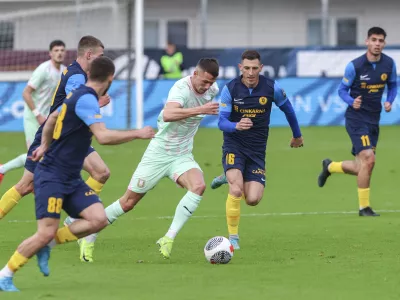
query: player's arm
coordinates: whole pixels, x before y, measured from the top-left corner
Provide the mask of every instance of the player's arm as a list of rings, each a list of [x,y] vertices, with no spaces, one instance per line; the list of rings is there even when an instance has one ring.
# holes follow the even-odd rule
[[[346,67],[344,76],[339,87],[338,92],[340,98],[350,106],[353,106],[354,100],[350,95],[349,92],[350,88],[352,85],[355,79],[356,74],[355,70],[354,65],[351,61]]]
[[[219,113],[218,126],[221,131],[228,132],[232,132],[236,131],[236,127],[237,123],[235,122],[231,122],[229,119],[231,113],[232,107],[232,97],[226,85],[225,85],[222,90],[221,92],[221,96],[219,108],[220,108]]]
[[[393,60],[393,65],[392,72],[387,84],[388,85],[387,100],[385,100],[391,104],[393,103],[397,95],[397,70],[395,62]]]
[[[41,85],[45,79],[45,74],[42,69],[40,65],[38,68],[36,68],[31,77],[27,85],[24,89],[22,95],[25,102],[36,118],[39,124],[41,124],[46,120],[45,116],[42,116],[39,111],[35,106],[32,96],[32,93],[36,91]]]
[[[128,142],[135,139],[148,139],[154,137],[154,132],[152,128],[148,126],[144,128],[137,130],[133,130],[121,131],[111,130],[107,129],[100,113],[100,107],[97,100],[95,96],[90,94],[86,94],[81,97],[78,100],[75,107],[75,111],[78,117],[88,126],[99,143],[103,145],[114,145]]]
[[[209,115],[213,115],[218,114],[218,103],[214,102],[209,102],[201,106],[188,108],[183,107],[187,101],[188,97],[188,91],[185,87],[179,86],[175,84],[171,89],[168,96],[168,99],[163,111],[163,120],[166,122],[173,122],[178,121],[199,115],[205,114]]]
[[[274,101],[281,111],[284,112],[286,118],[291,128],[293,137],[291,143],[291,147],[301,147],[303,144],[303,140],[302,135],[295,112],[292,105],[285,92],[280,87],[277,81],[275,81],[274,88]]]
[[[41,145],[36,149],[35,149],[30,158],[34,161],[39,161],[43,156],[48,149],[53,139],[53,134],[57,119],[59,112],[60,108],[49,115],[43,128],[42,134]]]

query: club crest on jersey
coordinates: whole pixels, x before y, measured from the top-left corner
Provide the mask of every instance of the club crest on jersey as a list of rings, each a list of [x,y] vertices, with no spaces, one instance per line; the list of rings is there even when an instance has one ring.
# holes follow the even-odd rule
[[[381,80],[384,81],[386,81],[388,76],[386,75],[388,74],[384,73],[381,75]]]
[[[261,97],[259,98],[259,102],[261,105],[265,105],[267,103],[268,99],[265,97]]]
[[[234,111],[236,112],[240,111],[239,110],[237,105],[234,105]]]
[[[145,184],[145,180],[141,179],[138,179],[137,187],[138,186],[140,188],[144,188]]]

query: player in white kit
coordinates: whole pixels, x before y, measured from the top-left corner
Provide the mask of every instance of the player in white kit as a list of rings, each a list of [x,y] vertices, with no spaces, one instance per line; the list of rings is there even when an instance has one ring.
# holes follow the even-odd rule
[[[131,210],[162,178],[168,177],[180,186],[185,188],[187,192],[178,205],[171,225],[166,235],[158,240],[159,249],[164,258],[170,258],[174,238],[199,205],[206,187],[201,169],[194,159],[192,152],[193,146],[193,140],[202,119],[207,115],[218,115],[218,102],[212,102],[219,90],[216,81],[220,67],[216,59],[204,58],[199,61],[193,74],[177,81],[171,89],[165,106],[158,118],[158,132],[149,144],[131,180],[126,192],[122,197],[106,208],[106,214],[110,225],[120,216]]]
[[[26,143],[28,149],[33,141],[36,133],[40,125],[45,121],[50,109],[53,95],[56,89],[62,73],[65,67],[62,63],[65,56],[65,45],[63,41],[59,40],[55,40],[50,43],[49,50],[50,60],[44,62],[35,69],[28,83],[23,92],[23,96],[25,103],[23,120]],[[0,165],[0,183],[7,172],[13,169],[23,167],[27,156],[25,152],[3,165]]]

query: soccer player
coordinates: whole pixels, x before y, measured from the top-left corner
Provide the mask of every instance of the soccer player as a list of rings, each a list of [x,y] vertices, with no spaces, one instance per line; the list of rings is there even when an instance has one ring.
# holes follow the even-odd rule
[[[226,203],[226,215],[230,242],[235,249],[240,249],[238,231],[241,201],[245,199],[246,205],[255,206],[261,201],[264,191],[266,179],[265,174],[265,164],[266,146],[269,133],[270,116],[273,102],[283,111],[290,125],[293,135],[289,146],[296,148],[303,146],[303,140],[296,116],[290,101],[277,82],[259,74],[263,66],[260,60],[260,54],[253,50],[246,50],[241,57],[241,61],[239,65],[242,75],[232,80],[222,90],[218,125],[224,136],[222,162],[225,174],[214,180],[219,180],[220,185],[227,182],[229,186],[229,191]]]
[[[98,57],[103,55],[104,47],[101,41],[92,36],[83,36],[78,45],[78,57],[68,68],[64,70],[55,93],[52,100],[50,111],[51,113],[61,106],[67,94],[86,82],[87,78],[87,72],[93,60]],[[28,158],[25,163],[25,168],[24,173],[20,181],[3,195],[0,201],[0,219],[10,212],[23,196],[27,195],[33,191],[33,176],[37,163]],[[86,183],[97,193],[100,193],[102,186],[108,178],[109,174],[108,168],[91,146],[88,150],[88,154],[84,164],[84,169],[91,175]],[[33,152],[40,144],[43,127],[43,123],[37,132],[34,140],[28,151],[28,156],[31,156]],[[100,98],[101,107],[110,101],[109,95],[105,95]]]
[[[382,107],[382,97],[386,84],[388,88],[387,98],[384,104],[385,111],[390,112],[397,93],[397,76],[396,65],[393,59],[382,53],[385,43],[386,33],[381,27],[373,27],[368,30],[366,42],[367,52],[349,63],[346,67],[344,76],[338,90],[339,96],[348,106],[345,115],[345,126],[352,143],[352,153],[356,160],[335,162],[328,158],[322,161],[322,171],[318,178],[318,185],[323,188],[328,177],[333,173],[343,173],[357,176],[359,208],[359,216],[380,216],[370,208],[370,181],[375,162],[375,152],[379,135],[379,124]]]
[[[202,119],[207,115],[217,115],[219,103],[212,101],[219,91],[216,80],[220,68],[217,60],[210,58],[204,58],[199,60],[193,75],[183,78],[176,82],[169,92],[165,107],[160,113],[158,119],[158,132],[150,143],[133,175],[127,190],[123,196],[106,208],[108,223],[112,224],[119,217],[132,209],[162,178],[167,177],[186,189],[186,193],[177,206],[172,223],[166,235],[158,240],[159,250],[164,258],[169,258],[171,253],[174,239],[183,226],[195,211],[202,199],[206,187],[204,181],[202,170],[194,159],[192,152],[193,146],[193,140]]]
[[[36,168],[34,179],[36,216],[38,221],[38,229],[35,234],[21,243],[6,265],[0,272],[0,290],[7,291],[18,291],[12,281],[14,273],[20,269],[33,255],[37,254],[39,268],[45,276],[49,275],[48,261],[50,256],[50,249],[57,244],[74,241],[91,233],[101,231],[107,224],[107,220],[103,206],[96,193],[81,179],[81,171],[93,134],[101,145],[114,145],[128,142],[134,139],[148,139],[154,137],[154,131],[150,126],[137,130],[119,131],[107,130],[100,114],[99,97],[104,94],[112,83],[115,68],[112,60],[106,57],[99,57],[91,64],[88,83],[69,93],[64,103],[50,115],[43,130],[41,145],[32,153],[32,159],[36,161],[43,158]],[[81,218],[70,225],[59,228],[60,213],[63,208],[72,217]]]
[[[59,40],[55,40],[50,43],[49,52],[50,60],[44,62],[35,69],[29,81],[22,94],[25,101],[24,114],[24,128],[26,143],[28,149],[33,141],[36,133],[41,124],[43,124],[50,110],[51,102],[52,97],[57,87],[61,74],[65,67],[62,63],[65,57],[65,45],[63,41]],[[26,153],[20,155],[3,165],[0,165],[0,185],[5,174],[12,169],[23,167],[27,157]]]

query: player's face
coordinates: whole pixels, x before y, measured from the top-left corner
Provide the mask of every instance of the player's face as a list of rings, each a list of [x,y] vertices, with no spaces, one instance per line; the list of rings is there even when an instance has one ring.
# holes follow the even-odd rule
[[[65,47],[63,46],[54,46],[50,52],[49,53],[52,61],[58,64],[60,64],[64,61],[65,55]]]
[[[239,63],[239,68],[242,73],[243,82],[246,86],[250,87],[254,87],[258,84],[259,78],[259,74],[261,71],[263,66],[258,59],[251,60],[245,59],[244,59],[240,65]]]
[[[105,84],[105,89],[103,93],[101,94],[104,95],[108,92],[108,91],[111,85],[114,78],[114,75],[110,75],[106,83]]]
[[[373,34],[366,40],[366,44],[368,48],[368,52],[372,54],[373,55],[378,56],[381,54],[384,47],[386,43],[385,41],[385,37],[382,35]]]
[[[204,93],[213,85],[216,80],[216,78],[212,75],[202,70],[195,70],[194,73],[193,80],[193,84],[195,89],[199,94],[203,94]]]

